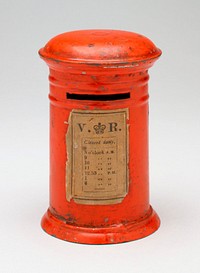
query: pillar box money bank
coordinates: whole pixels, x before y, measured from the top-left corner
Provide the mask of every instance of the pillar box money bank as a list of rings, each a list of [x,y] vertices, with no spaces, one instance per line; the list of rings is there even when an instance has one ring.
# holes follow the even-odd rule
[[[38,52],[49,67],[50,91],[49,95],[50,103],[50,206],[42,220],[42,228],[49,234],[63,240],[79,243],[94,244],[104,244],[117,243],[139,239],[151,234],[158,229],[160,222],[158,216],[149,203],[148,145],[148,81],[149,77],[148,70],[161,55],[161,51],[147,38],[139,34],[126,31],[106,30],[83,30],[64,33],[53,38]]]

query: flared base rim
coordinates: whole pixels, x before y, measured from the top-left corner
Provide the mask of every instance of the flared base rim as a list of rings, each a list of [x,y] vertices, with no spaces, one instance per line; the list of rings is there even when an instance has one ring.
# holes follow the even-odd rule
[[[159,228],[160,224],[160,220],[158,216],[154,210],[150,208],[151,212],[146,218],[139,221],[130,222],[125,224],[121,224],[105,227],[100,227],[93,228],[76,226],[64,223],[63,221],[56,217],[48,209],[42,219],[41,224],[44,231],[50,235],[59,239],[71,242],[85,244],[113,244],[126,242],[135,240],[143,238],[155,232]]]

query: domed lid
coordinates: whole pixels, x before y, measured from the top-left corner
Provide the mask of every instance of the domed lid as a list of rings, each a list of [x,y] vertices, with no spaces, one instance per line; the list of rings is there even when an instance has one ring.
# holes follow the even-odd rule
[[[158,58],[161,54],[161,50],[156,47],[148,38],[139,34],[131,32],[118,30],[80,30],[78,31],[66,32],[51,39],[44,48],[40,49],[39,53],[42,58],[57,61],[72,63],[107,64],[122,64],[136,62],[146,61]]]

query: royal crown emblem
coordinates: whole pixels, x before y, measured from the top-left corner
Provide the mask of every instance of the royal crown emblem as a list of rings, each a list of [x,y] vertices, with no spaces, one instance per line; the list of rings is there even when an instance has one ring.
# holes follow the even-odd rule
[[[97,135],[98,134],[103,134],[106,127],[106,125],[102,124],[99,122],[98,125],[94,125],[93,127]]]

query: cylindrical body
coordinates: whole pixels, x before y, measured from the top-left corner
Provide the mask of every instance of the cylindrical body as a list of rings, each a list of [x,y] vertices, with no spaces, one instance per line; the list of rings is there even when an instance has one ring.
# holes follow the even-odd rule
[[[83,243],[98,244],[116,243],[133,240],[147,236],[159,228],[159,219],[149,203],[148,145],[148,81],[149,77],[148,70],[161,53],[150,40],[138,34],[124,31],[100,30],[87,30],[85,31],[75,31],[62,34],[49,41],[45,47],[40,50],[40,54],[50,68],[50,164],[50,206],[42,221],[42,227],[47,233],[64,240]]]

